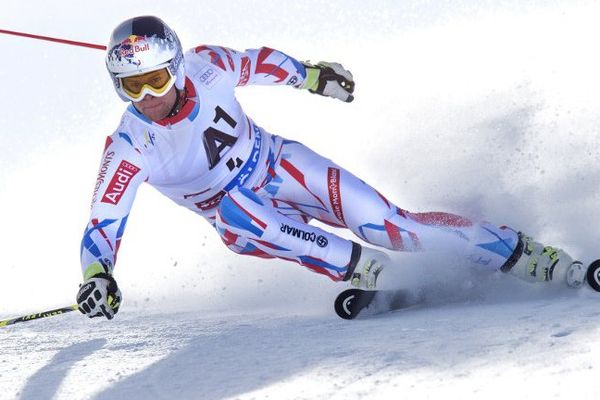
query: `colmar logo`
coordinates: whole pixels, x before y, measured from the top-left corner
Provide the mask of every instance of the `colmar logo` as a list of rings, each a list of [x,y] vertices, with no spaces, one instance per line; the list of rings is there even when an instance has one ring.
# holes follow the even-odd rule
[[[140,168],[124,160],[119,165],[108,186],[102,198],[101,202],[116,205],[118,204],[123,194],[126,190],[133,177],[140,171]]]
[[[315,242],[320,247],[325,247],[328,245],[328,241],[326,237],[322,235],[317,235],[313,232],[308,232],[291,226],[286,224],[282,223],[280,229],[280,231],[288,235],[302,239],[306,241]]]

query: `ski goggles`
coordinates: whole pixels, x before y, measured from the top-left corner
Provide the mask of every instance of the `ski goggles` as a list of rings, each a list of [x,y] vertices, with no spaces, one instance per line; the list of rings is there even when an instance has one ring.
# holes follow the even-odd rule
[[[142,100],[146,94],[149,94],[156,97],[160,97],[166,94],[173,85],[176,80],[168,68],[165,67],[160,69],[142,74],[124,77],[120,77],[120,89],[123,95],[135,102]]]

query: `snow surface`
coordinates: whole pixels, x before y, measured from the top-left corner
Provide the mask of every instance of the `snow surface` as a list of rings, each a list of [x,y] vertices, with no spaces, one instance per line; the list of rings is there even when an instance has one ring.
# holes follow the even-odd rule
[[[177,207],[146,186],[138,194],[121,250],[116,276],[125,297],[122,310],[113,321],[89,320],[76,313],[0,328],[0,399],[157,399],[317,399],[558,398],[597,399],[600,395],[599,297],[589,290],[573,291],[523,283],[506,276],[461,267],[440,255],[394,254],[403,287],[424,292],[428,302],[403,311],[349,322],[335,317],[331,303],[342,287],[293,264],[240,257],[227,251],[209,225],[183,208]],[[595,1],[436,1],[346,0],[285,2],[265,1],[115,1],[90,2],[37,0],[2,4],[0,28],[105,44],[113,27],[130,15],[157,14],[175,28],[187,48],[204,42],[240,49],[268,45],[301,59],[339,61],[352,70],[357,82],[356,101],[348,104],[284,88],[252,87],[237,91],[246,111],[265,129],[302,142],[356,173],[404,208],[413,211],[442,210],[513,226],[547,243],[558,245],[586,263],[597,257],[598,234],[600,90],[598,47],[600,7]],[[0,100],[0,209],[2,256],[0,287],[0,320],[72,304],[80,279],[78,253],[104,139],[116,126],[124,106],[115,95],[104,68],[102,52],[0,34],[2,96]]]

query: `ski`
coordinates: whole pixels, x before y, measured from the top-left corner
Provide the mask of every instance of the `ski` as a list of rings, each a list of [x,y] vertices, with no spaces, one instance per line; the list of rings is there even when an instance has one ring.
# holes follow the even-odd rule
[[[599,259],[592,262],[588,267],[586,276],[587,280],[589,286],[596,291],[600,292],[600,259]]]
[[[390,290],[370,291],[353,288],[341,292],[336,298],[334,306],[336,314],[341,318],[349,320],[353,319],[360,315],[375,315],[390,311],[402,309],[418,304],[420,301],[419,297],[411,293],[407,290]]]
[[[334,306],[336,314],[341,318],[349,320],[354,319],[360,315],[375,315],[395,310],[407,308],[423,302],[422,296],[414,294],[407,290],[388,290],[370,291],[354,288],[342,291],[336,298]],[[586,280],[589,286],[595,291],[600,292],[600,259],[594,261],[588,266],[586,274]]]

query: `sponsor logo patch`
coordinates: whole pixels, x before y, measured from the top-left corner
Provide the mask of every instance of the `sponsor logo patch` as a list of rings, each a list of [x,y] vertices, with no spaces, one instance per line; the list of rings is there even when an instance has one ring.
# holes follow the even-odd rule
[[[108,186],[102,198],[101,202],[117,205],[125,192],[132,179],[140,170],[138,167],[124,160],[119,165]]]
[[[135,53],[147,51],[150,49],[150,44],[146,42],[146,38],[143,36],[131,35],[120,43],[119,54],[121,57],[128,58],[133,57]]]
[[[220,191],[220,192],[208,199],[204,200],[200,202],[194,203],[200,210],[205,211],[214,208],[219,205],[223,197],[225,196],[226,192],[224,191]]]
[[[316,233],[312,232],[305,231],[285,224],[281,224],[280,230],[288,235],[299,238],[303,240],[315,243],[320,247],[325,247],[328,245],[328,241],[326,237],[322,235],[317,235]]]
[[[96,183],[94,189],[92,200],[92,206],[97,200],[98,192],[100,187],[104,182],[106,177],[106,173],[113,159],[115,154],[113,151],[108,151],[105,155],[102,161],[98,174]]]
[[[344,218],[342,207],[342,202],[340,188],[340,170],[336,168],[328,167],[328,184],[329,198],[332,209],[335,215],[339,221],[346,225]]]
[[[197,79],[205,86],[210,89],[221,79],[221,75],[213,65],[208,65],[200,70],[196,75]]]
[[[147,130],[144,133],[144,147],[147,149],[154,146],[155,144],[155,134]]]

